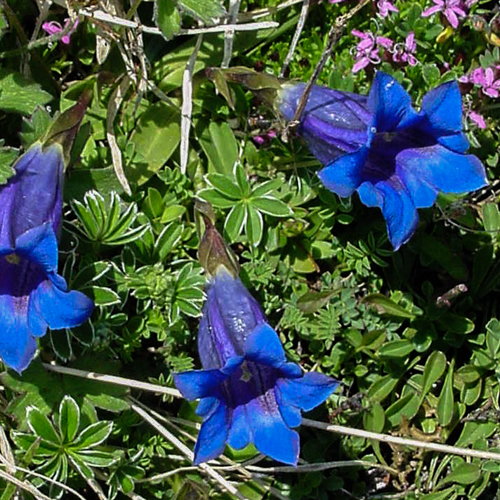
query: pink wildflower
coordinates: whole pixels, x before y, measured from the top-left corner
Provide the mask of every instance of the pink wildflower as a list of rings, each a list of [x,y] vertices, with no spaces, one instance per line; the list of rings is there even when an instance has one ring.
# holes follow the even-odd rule
[[[470,83],[480,87],[482,92],[489,97],[496,98],[500,96],[500,78],[496,78],[496,70],[500,69],[498,66],[494,68],[490,67],[485,69],[480,67],[473,70],[469,75],[465,75],[459,78],[459,81],[463,83]]]
[[[378,0],[377,2],[378,12],[379,10],[379,15],[384,18],[388,16],[390,12],[399,12],[398,8],[397,7],[393,5],[392,0]]]
[[[410,32],[407,36],[405,40],[405,44],[397,44],[394,46],[393,57],[393,61],[401,63],[406,63],[412,66],[416,65],[418,61],[414,55],[416,51],[417,46],[415,40],[415,36],[413,32]]]
[[[68,27],[69,24],[72,23],[71,19],[67,18],[66,17],[64,27],[61,26],[61,24],[55,21],[47,22],[43,23],[42,28],[47,34],[52,35],[59,33]],[[68,45],[70,42],[71,35],[73,34],[76,29],[78,25],[78,19],[76,19],[70,29],[60,40],[62,43]]]
[[[351,30],[353,35],[361,39],[356,46],[355,61],[356,61],[351,72],[356,73],[370,64],[379,64],[381,60],[379,53],[379,48],[391,49],[393,45],[393,41],[385,37],[376,36],[370,32],[363,32],[356,30]]]
[[[467,116],[478,128],[482,129],[486,129],[487,125],[485,119],[482,115],[475,111],[470,110],[467,114]]]
[[[427,9],[422,12],[422,17],[428,17],[438,12],[442,12],[452,27],[456,29],[459,24],[459,18],[463,18],[467,15],[463,8],[464,6],[461,0],[433,0],[435,5]]]

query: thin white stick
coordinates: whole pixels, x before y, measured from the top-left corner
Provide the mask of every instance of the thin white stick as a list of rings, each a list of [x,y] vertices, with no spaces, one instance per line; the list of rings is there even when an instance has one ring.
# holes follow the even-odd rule
[[[165,394],[175,397],[182,397],[181,393],[175,389],[145,382],[109,375],[102,374],[94,372],[90,372],[73,368],[65,367],[45,363],[41,363],[47,370],[63,374],[70,375],[112,384],[124,386],[135,389]]]
[[[279,23],[270,21],[271,22],[263,22],[239,24],[233,24],[221,25],[203,28],[181,29],[178,35],[197,35],[207,33],[212,33],[232,31],[249,31],[275,28],[279,26]],[[112,15],[100,10],[91,11],[86,9],[80,9],[79,14],[88,18],[134,29],[140,29],[145,33],[162,36],[161,32],[157,27],[142,26],[135,22]]]
[[[333,424],[327,424],[304,418],[301,423],[303,425],[336,433],[366,438],[388,443],[425,449],[449,454],[500,461],[500,453],[477,450],[457,447],[438,443],[428,442],[412,439],[393,436],[367,431],[351,428]]]
[[[304,27],[307,17],[309,10],[310,4],[310,0],[303,0],[303,3],[298,23],[290,45],[289,50],[286,56],[280,73],[280,77],[283,77],[292,59],[297,45]]]
[[[442,453],[500,461],[500,453],[490,452],[458,447],[436,443],[394,436],[366,431],[353,428],[320,422],[304,418],[302,421],[302,425],[337,433],[347,435],[357,436],[384,442],[430,450]],[[170,395],[174,397],[182,397],[182,395],[178,390],[154,384],[147,383],[119,377],[84,371],[82,370],[43,363],[43,366],[49,370],[60,373],[126,386],[132,388]]]
[[[159,433],[168,440],[192,461],[194,457],[193,452],[181,441],[167,429],[156,420],[147,412],[137,405],[131,402],[131,408]],[[205,463],[201,463],[198,467],[207,474],[226,490],[240,500],[248,500],[236,488],[210,466]]]
[[[232,55],[234,36],[235,32],[233,28],[232,30],[226,31],[224,35],[224,52],[223,59],[221,65],[222,68],[228,68]],[[233,25],[236,21],[241,2],[241,0],[229,0],[229,7],[228,11],[229,17],[229,23]]]
[[[245,466],[247,470],[254,472],[271,474],[282,473],[305,473],[317,471],[321,471],[335,468],[352,467],[360,467],[358,466],[366,467],[379,468],[390,471],[394,474],[398,474],[398,471],[388,466],[361,460],[351,460],[349,461],[339,461],[315,463],[294,466],[263,467],[248,465],[250,466]]]
[[[16,477],[0,469],[0,477],[6,481],[11,482],[19,488],[29,492],[38,500],[51,500],[49,497],[40,492],[31,483],[17,479]]]
[[[202,43],[203,35],[198,35],[194,49],[189,58],[183,73],[182,90],[181,126],[180,157],[180,169],[182,174],[186,174],[189,155],[189,140],[191,123],[192,109],[192,79],[197,56]]]

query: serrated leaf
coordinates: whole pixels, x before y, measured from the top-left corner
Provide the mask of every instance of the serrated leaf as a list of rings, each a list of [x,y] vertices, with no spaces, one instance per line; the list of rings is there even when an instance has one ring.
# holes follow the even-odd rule
[[[181,26],[181,21],[180,14],[176,6],[177,1],[171,0],[155,0],[154,19],[156,24],[168,42],[171,39],[180,32]]]
[[[32,114],[37,106],[42,106],[54,99],[51,95],[42,89],[39,84],[30,81],[24,78],[21,74],[3,69],[0,69],[0,110],[28,115]]]

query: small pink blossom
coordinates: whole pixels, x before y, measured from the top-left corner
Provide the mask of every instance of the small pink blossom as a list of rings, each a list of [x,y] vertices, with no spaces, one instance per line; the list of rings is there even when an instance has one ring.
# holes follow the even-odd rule
[[[63,28],[59,22],[53,21],[43,23],[42,28],[47,34],[52,35],[59,33],[67,28],[69,24],[73,23],[70,29],[60,40],[63,44],[69,45],[71,36],[76,29],[78,25],[78,18],[73,22],[68,18],[65,19],[64,27]]]
[[[378,0],[377,2],[377,6],[379,13],[380,16],[384,18],[388,16],[390,12],[399,12],[398,7],[394,6],[392,1],[390,0]]]
[[[393,45],[393,41],[389,38],[377,36],[370,32],[363,32],[356,30],[352,30],[352,34],[360,39],[356,47],[355,59],[355,63],[352,70],[353,74],[357,72],[371,64],[379,64],[381,60],[379,52],[380,48],[391,49]]]
[[[480,67],[475,69],[468,75],[464,75],[458,79],[463,83],[469,83],[481,87],[481,91],[486,95],[493,98],[496,98],[500,96],[500,78],[497,78],[498,74],[499,66],[491,67],[485,69]]]
[[[442,12],[452,27],[456,29],[459,24],[459,18],[463,18],[467,15],[463,7],[468,8],[463,4],[462,0],[433,0],[434,5],[427,9],[422,12],[422,17],[428,17],[438,12]]]
[[[405,40],[405,44],[395,44],[393,52],[393,61],[400,63],[406,63],[411,66],[415,66],[418,61],[414,55],[416,52],[417,47],[414,33],[410,32],[407,36]]]
[[[485,119],[482,115],[475,111],[472,110],[467,113],[467,117],[479,128],[482,129],[486,129],[487,125]]]

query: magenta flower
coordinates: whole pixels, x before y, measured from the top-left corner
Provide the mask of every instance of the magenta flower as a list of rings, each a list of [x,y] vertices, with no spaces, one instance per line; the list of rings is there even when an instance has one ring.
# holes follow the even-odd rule
[[[467,114],[467,118],[475,124],[478,128],[482,129],[486,129],[487,125],[484,117],[479,113],[471,110]]]
[[[356,46],[355,61],[352,72],[355,73],[371,64],[378,64],[381,62],[380,53],[379,55],[380,49],[391,49],[393,45],[393,41],[386,37],[376,36],[370,32],[363,32],[356,30],[351,30],[353,35],[361,39]]]
[[[435,5],[423,11],[422,17],[428,17],[438,12],[442,12],[452,27],[456,29],[459,24],[459,18],[463,18],[467,15],[464,9],[465,6],[462,2],[462,0],[433,0]]]
[[[68,27],[68,25],[72,23],[72,25],[68,33],[63,36],[60,40],[63,44],[68,45],[70,42],[71,35],[75,32],[79,22],[77,18],[73,23],[70,18],[66,18],[65,21],[64,27],[61,26],[61,24],[55,21],[47,22],[43,23],[42,28],[47,34],[52,35],[59,33],[64,30]]]
[[[412,66],[416,65],[418,61],[416,57],[412,54],[415,54],[417,46],[415,40],[415,36],[413,32],[410,32],[407,36],[404,44],[395,44],[393,52],[393,61],[400,63],[406,63]]]
[[[499,97],[500,93],[500,78],[497,78],[497,71],[499,68],[498,66],[495,68],[490,67],[485,69],[480,67],[475,69],[468,75],[464,75],[458,79],[462,83],[469,83],[481,87],[481,91],[486,95],[493,98]]]
[[[377,6],[379,13],[380,16],[384,18],[388,16],[390,12],[399,12],[398,7],[394,6],[392,1],[390,0],[378,0],[377,2]]]

